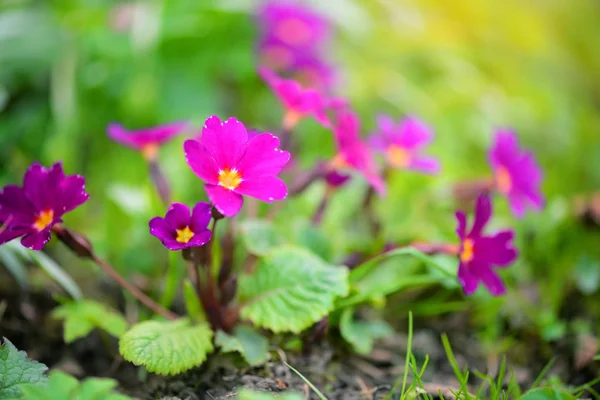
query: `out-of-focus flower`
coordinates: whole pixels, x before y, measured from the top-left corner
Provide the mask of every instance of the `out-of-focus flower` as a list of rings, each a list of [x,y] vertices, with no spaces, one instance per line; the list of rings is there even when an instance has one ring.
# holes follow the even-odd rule
[[[456,215],[458,226],[456,232],[461,242],[459,256],[458,280],[466,294],[469,295],[475,292],[480,281],[484,284],[492,295],[497,296],[505,294],[506,290],[501,279],[493,269],[508,266],[517,258],[517,250],[512,247],[514,233],[511,229],[498,232],[490,236],[485,235],[483,231],[492,214],[491,200],[487,194],[481,194],[478,198],[476,203],[474,220],[472,229],[467,234],[467,219],[465,213],[458,211]]]
[[[433,134],[430,128],[418,119],[411,117],[404,118],[398,125],[389,116],[380,116],[377,122],[378,126],[378,130],[370,139],[370,143],[372,148],[382,153],[390,166],[394,168],[414,170],[430,174],[434,174],[438,172],[440,168],[438,160],[432,157],[428,157],[421,154],[423,149],[433,140]]]
[[[279,140],[276,136],[266,133],[258,134],[249,140],[247,131],[243,124],[233,117],[223,122],[215,115],[206,120],[201,137],[197,140],[187,140],[184,144],[186,160],[191,169],[206,183],[205,189],[211,201],[219,212],[225,216],[230,217],[238,213],[243,203],[242,194],[267,202],[284,199],[287,195],[287,188],[284,182],[276,176],[290,159],[290,153],[279,149]]]
[[[496,189],[508,198],[511,209],[517,217],[523,217],[528,206],[539,211],[543,206],[544,202],[540,187],[542,179],[542,172],[532,153],[523,151],[519,147],[518,139],[514,132],[505,130],[498,130],[495,136],[495,142],[489,152],[489,161],[494,172]]]
[[[356,170],[363,175],[372,186],[378,194],[383,195],[386,191],[385,183],[379,173],[378,167],[368,146],[361,140],[359,135],[360,127],[360,122],[357,115],[350,111],[346,110],[337,111],[336,120],[333,129],[338,150],[337,154],[330,163],[330,168],[338,172],[344,171],[349,168]],[[339,180],[339,176],[332,178]]]
[[[274,41],[278,41],[287,46],[298,51],[312,51],[329,37],[329,23],[322,17],[310,9],[291,2],[278,2],[266,2],[259,12],[259,19],[265,38]]]
[[[122,125],[114,123],[109,125],[107,129],[108,136],[115,141],[141,152],[147,160],[153,161],[157,158],[159,147],[176,136],[183,132],[188,125],[186,122],[176,122],[178,123],[167,124],[149,128],[131,131],[126,130]]]
[[[318,122],[325,126],[329,126],[329,122],[325,110],[326,101],[319,91],[302,87],[298,82],[291,80],[281,78],[269,70],[262,68],[258,71],[260,75],[285,107],[285,112],[283,125],[286,130],[292,130],[301,119],[310,116],[314,117]]]
[[[18,237],[22,237],[21,242],[23,246],[35,250],[41,250],[50,239],[52,226],[63,221],[61,217],[87,201],[89,196],[85,191],[85,179],[78,175],[65,176],[61,163],[56,163],[48,169],[36,163],[31,165],[25,174],[22,187],[11,185],[5,186],[0,192],[0,220],[4,229],[0,234],[0,245]]]
[[[165,247],[173,251],[191,247],[200,247],[207,243],[211,238],[211,231],[207,228],[211,218],[211,204],[204,202],[198,202],[190,215],[190,209],[184,204],[180,203],[172,203],[164,218],[160,217],[153,218],[149,223],[150,233],[161,241]]]

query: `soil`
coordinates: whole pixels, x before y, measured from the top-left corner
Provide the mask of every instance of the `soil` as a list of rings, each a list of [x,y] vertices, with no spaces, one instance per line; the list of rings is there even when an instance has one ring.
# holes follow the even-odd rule
[[[23,293],[15,290],[13,285],[0,285],[0,305],[6,309],[0,319],[0,335],[9,338],[17,348],[27,351],[28,355],[54,369],[62,370],[80,378],[91,376],[117,378],[123,392],[137,399],[193,400],[206,399],[235,399],[236,390],[247,388],[272,392],[279,392],[292,389],[305,393],[307,399],[319,399],[305,383],[282,362],[287,362],[299,371],[323,392],[329,400],[383,399],[390,391],[394,383],[403,372],[408,337],[401,333],[380,342],[369,356],[360,356],[353,353],[341,341],[337,332],[331,330],[327,339],[315,345],[304,354],[273,347],[267,365],[250,368],[234,355],[214,355],[201,367],[175,377],[164,377],[147,374],[122,359],[117,353],[117,340],[96,332],[69,345],[63,343],[61,323],[52,319],[49,314],[57,304],[48,292]],[[442,331],[447,332],[459,366],[494,375],[501,360],[497,357],[486,356],[474,336],[467,330],[468,314],[454,313],[449,316],[416,320],[412,346],[413,352],[420,363],[429,355],[429,364],[422,379],[427,392],[435,396],[440,392],[447,398],[453,398],[451,391],[459,389],[459,385],[444,352],[440,338]],[[598,340],[568,337],[551,345],[532,337],[522,337],[508,353],[507,360],[519,384],[525,388],[533,382],[551,357],[556,358],[550,373],[555,374],[563,381],[575,386],[588,382],[600,375],[597,363],[592,363],[589,354],[598,354],[591,350]],[[471,374],[469,381],[470,392],[477,392],[483,382]],[[7,282],[8,277],[0,272],[0,282]],[[594,388],[600,391],[598,383]]]

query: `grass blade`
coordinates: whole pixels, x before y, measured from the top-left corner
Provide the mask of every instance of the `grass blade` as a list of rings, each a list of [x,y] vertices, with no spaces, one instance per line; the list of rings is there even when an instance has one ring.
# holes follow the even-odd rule
[[[408,339],[406,356],[404,372],[402,382],[398,379],[392,388],[390,392],[385,398],[385,400],[390,400],[391,398],[399,388],[400,384],[402,384],[401,398],[403,398],[405,391],[406,386],[406,382],[408,377],[409,361],[412,354],[412,345],[413,327],[412,312],[409,312],[409,316],[408,323],[409,323],[408,330]]]
[[[283,363],[301,378],[318,396],[321,400],[327,400],[327,399],[313,384],[298,371],[294,368],[284,361]]]

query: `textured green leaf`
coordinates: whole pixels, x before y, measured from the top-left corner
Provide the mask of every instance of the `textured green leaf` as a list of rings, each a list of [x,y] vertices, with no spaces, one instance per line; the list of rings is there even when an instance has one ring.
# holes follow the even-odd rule
[[[120,352],[125,359],[137,365],[145,365],[148,371],[164,375],[174,375],[200,365],[205,361],[207,354],[213,351],[212,339],[213,333],[206,323],[194,325],[187,319],[180,319],[175,321],[148,321],[135,325],[121,337],[119,345]]]
[[[272,251],[260,261],[255,271],[250,275],[244,275],[240,281],[240,299],[244,304],[241,310],[242,317],[250,320],[257,326],[270,329],[275,332],[291,331],[297,333],[307,328],[328,314],[334,307],[334,301],[337,297],[348,295],[348,272],[346,268],[330,265],[305,249],[285,246]]]
[[[64,340],[68,343],[88,335],[91,330],[97,328],[104,330],[114,336],[119,337],[124,334],[127,329],[127,322],[118,312],[102,304],[92,300],[87,299],[82,301],[70,302],[62,305],[55,309],[52,314],[54,318],[60,319],[65,321],[64,328]]]
[[[303,400],[304,396],[299,393],[294,392],[290,392],[278,394],[274,394],[266,392],[253,391],[249,390],[241,390],[238,395],[238,400]]]
[[[575,400],[575,397],[566,391],[558,390],[550,388],[537,388],[529,391],[522,396],[520,400]]]
[[[332,252],[330,240],[323,230],[316,227],[307,221],[303,221],[298,224],[296,234],[296,242],[299,246],[304,247],[325,260],[331,259],[331,254]]]
[[[48,385],[44,387],[29,385],[23,385],[23,400],[45,400],[49,399],[56,400],[131,400],[130,397],[113,391],[117,387],[117,383],[114,379],[98,378],[88,378],[80,383],[77,379],[69,375],[59,371],[55,371],[50,374]]]
[[[386,322],[381,320],[367,321],[358,321],[353,318],[354,308],[347,308],[342,313],[340,321],[340,331],[341,335],[353,348],[358,354],[367,354],[371,352],[375,340],[381,338],[393,335],[394,331]]]
[[[239,352],[249,364],[253,366],[265,363],[267,361],[268,347],[269,344],[267,339],[253,328],[245,325],[238,325],[234,330],[232,336],[222,331],[218,331],[216,335],[215,342],[221,349],[222,352]]]
[[[277,246],[283,243],[282,237],[269,221],[259,220],[247,220],[240,223],[239,227],[241,235],[242,241],[248,252],[255,255],[262,256],[266,254]]]
[[[48,380],[44,373],[48,368],[43,364],[33,360],[28,359],[25,351],[18,351],[16,348],[8,339],[4,338],[4,342],[0,349],[0,400],[19,398],[23,384],[42,385]]]

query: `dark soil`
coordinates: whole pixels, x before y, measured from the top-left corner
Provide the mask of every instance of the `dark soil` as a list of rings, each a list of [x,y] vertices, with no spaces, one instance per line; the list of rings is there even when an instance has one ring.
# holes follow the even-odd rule
[[[52,319],[48,313],[58,304],[48,293],[21,293],[6,285],[0,285],[0,304],[5,303],[5,311],[0,321],[0,335],[9,338],[17,348],[27,351],[28,355],[54,369],[59,369],[81,378],[91,376],[110,377],[118,380],[124,393],[143,400],[158,399],[234,399],[236,390],[246,388],[275,392],[292,389],[305,393],[307,399],[319,399],[303,381],[282,362],[287,361],[314,384],[331,400],[382,399],[388,394],[394,383],[403,373],[408,336],[401,333],[379,343],[369,356],[359,356],[351,352],[340,340],[337,331],[330,332],[329,338],[316,345],[306,354],[272,348],[269,363],[260,367],[250,368],[233,355],[212,355],[202,367],[176,377],[163,377],[145,373],[118,356],[116,340],[98,332],[68,345],[63,343],[61,323]],[[417,320],[413,343],[413,352],[420,363],[429,354],[429,365],[423,377],[425,390],[434,396],[440,391],[447,399],[452,397],[451,390],[457,390],[459,385],[444,352],[440,338],[441,332],[447,332],[459,365],[494,376],[500,363],[499,357],[486,356],[478,345],[476,338],[465,329],[468,325],[467,314],[455,313],[448,317]],[[522,388],[528,388],[551,357],[556,357],[551,373],[560,377],[561,381],[577,386],[590,381],[600,375],[597,363],[588,362],[582,352],[582,338],[567,338],[558,343],[545,344],[535,337],[525,337],[507,353],[507,362]],[[476,393],[483,382],[470,374],[469,390]],[[0,280],[11,279],[0,273]]]

